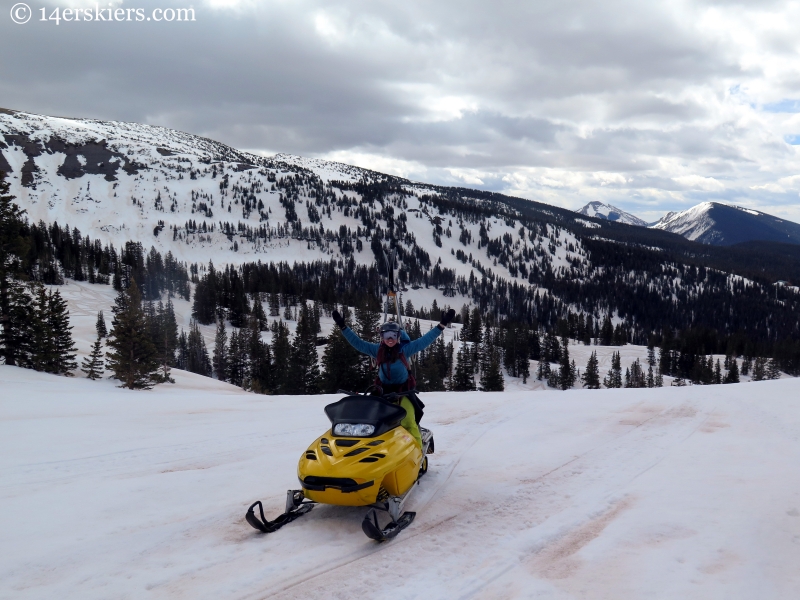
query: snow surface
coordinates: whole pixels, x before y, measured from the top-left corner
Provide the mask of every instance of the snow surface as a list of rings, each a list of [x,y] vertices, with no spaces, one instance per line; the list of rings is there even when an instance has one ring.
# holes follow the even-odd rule
[[[795,599],[800,593],[800,492],[796,470],[800,455],[800,381],[795,379],[724,386],[599,391],[424,394],[427,424],[437,440],[429,471],[410,499],[408,509],[417,511],[416,521],[394,541],[379,546],[364,537],[359,525],[365,509],[323,506],[268,537],[257,533],[242,519],[249,503],[260,498],[271,516],[281,512],[286,489],[298,487],[294,472],[299,455],[329,425],[321,408],[337,397],[260,397],[219,382],[175,371],[178,384],[140,393],[119,389],[109,380],[66,379],[2,365],[0,409],[0,596],[18,598],[517,598],[750,598]]]
[[[717,223],[710,217],[709,212],[714,206],[714,202],[704,202],[684,211],[678,212],[670,212],[663,218],[654,224],[652,228],[659,229],[679,234],[692,241],[696,240],[713,227]]]
[[[577,212],[582,215],[633,225],[646,227],[647,223],[640,218],[614,206],[597,201],[593,201],[588,203]]]

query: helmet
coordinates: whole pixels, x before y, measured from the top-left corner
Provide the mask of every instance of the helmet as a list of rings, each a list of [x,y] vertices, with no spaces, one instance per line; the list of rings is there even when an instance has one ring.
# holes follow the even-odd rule
[[[397,322],[389,321],[385,323],[380,327],[380,333],[382,334],[386,332],[396,332],[399,334],[401,328]]]

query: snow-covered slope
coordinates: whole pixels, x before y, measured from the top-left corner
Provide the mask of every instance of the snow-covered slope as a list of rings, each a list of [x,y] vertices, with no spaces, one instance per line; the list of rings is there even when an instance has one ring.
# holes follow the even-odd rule
[[[413,253],[416,247],[461,277],[480,276],[484,267],[507,280],[525,276],[527,269],[518,269],[519,262],[553,270],[558,276],[585,252],[573,233],[552,226],[537,237],[522,230],[514,220],[490,215],[474,219],[446,218],[421,198],[440,193],[432,187],[394,178],[392,195],[365,201],[354,182],[389,180],[386,175],[344,164],[283,154],[268,158],[237,150],[205,138],[150,125],[50,117],[0,109],[0,169],[10,172],[11,190],[32,221],[57,222],[80,230],[82,234],[119,246],[132,239],[189,263],[239,264],[247,262],[331,260],[350,256],[342,252],[342,243],[352,248],[356,264],[373,264],[375,260],[370,244],[375,231],[364,226],[368,220],[388,229],[390,221],[401,222],[408,234],[398,239]],[[501,263],[479,243],[482,226],[493,240],[503,239]],[[287,197],[295,207],[298,220],[288,223]]]
[[[684,211],[678,212],[670,212],[651,227],[682,235],[690,240],[712,245],[730,245],[743,242],[757,240],[800,244],[800,225],[759,211],[735,206],[730,206],[714,202],[704,202]]]
[[[593,201],[586,204],[584,207],[577,211],[580,214],[591,217],[627,224],[646,227],[647,223],[643,220],[614,206],[597,201]]]
[[[323,506],[268,537],[256,533],[242,519],[249,503],[260,498],[271,516],[282,511],[286,489],[297,487],[295,464],[308,443],[328,427],[322,408],[335,397],[270,397],[248,394],[225,384],[176,371],[177,384],[143,392],[120,390],[110,380],[67,379],[0,365],[0,529],[0,596],[12,598],[311,598],[344,597],[389,599],[420,598],[651,598],[712,599],[746,598],[795,599],[800,589],[800,497],[797,486],[800,380],[649,390],[620,390],[525,393],[427,393],[425,424],[436,433],[436,450],[427,473],[408,502],[417,520],[394,541],[376,546],[359,529],[364,509]]]

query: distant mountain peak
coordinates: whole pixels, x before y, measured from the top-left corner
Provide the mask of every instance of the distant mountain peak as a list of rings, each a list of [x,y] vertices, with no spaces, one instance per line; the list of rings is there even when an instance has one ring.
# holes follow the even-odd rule
[[[681,235],[690,240],[713,245],[729,245],[756,240],[800,244],[800,225],[756,210],[709,201],[705,201],[684,211],[668,213],[650,227]]]
[[[582,215],[621,223],[645,227],[648,225],[644,220],[609,204],[597,201],[592,201],[576,212]]]

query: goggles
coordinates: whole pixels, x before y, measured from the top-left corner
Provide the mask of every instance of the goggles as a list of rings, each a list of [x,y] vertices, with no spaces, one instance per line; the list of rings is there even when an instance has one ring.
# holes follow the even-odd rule
[[[387,340],[391,339],[396,340],[400,339],[399,338],[399,332],[393,331],[385,331],[387,332],[382,332],[381,337],[382,335],[382,339]]]

